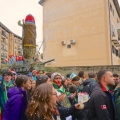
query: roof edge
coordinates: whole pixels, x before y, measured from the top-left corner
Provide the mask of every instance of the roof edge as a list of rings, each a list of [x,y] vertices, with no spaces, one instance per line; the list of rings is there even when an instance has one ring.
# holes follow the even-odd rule
[[[20,38],[18,39],[22,40],[22,36],[21,38],[20,36],[15,34],[16,33],[13,33],[15,37]]]
[[[41,0],[38,2],[42,7],[42,5],[45,0]]]
[[[114,3],[118,14],[120,18],[120,6],[118,0],[113,0]]]
[[[120,6],[118,0],[113,0],[114,3],[118,14],[120,18]],[[43,6],[43,2],[46,0],[40,0],[38,3],[42,6]]]
[[[0,21],[0,27],[1,27],[9,33],[11,33],[16,37],[20,39],[21,39],[23,38],[14,33],[10,30],[2,23]]]

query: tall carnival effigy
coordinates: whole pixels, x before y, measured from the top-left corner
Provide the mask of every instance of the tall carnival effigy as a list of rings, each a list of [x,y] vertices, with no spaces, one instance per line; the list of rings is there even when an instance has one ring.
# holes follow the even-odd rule
[[[23,30],[22,34],[23,42],[23,55],[25,60],[33,59],[36,52],[36,28],[35,21],[34,17],[30,14],[26,16],[25,21],[24,20],[22,25],[19,20],[18,25],[22,26]]]
[[[42,63],[39,57],[40,56],[39,52],[36,52],[36,26],[34,17],[30,14],[26,16],[25,20],[21,21],[23,22],[22,24],[20,20],[18,21],[18,25],[22,27],[22,42],[23,56],[21,56],[9,55],[9,57],[5,62],[8,67],[13,69],[17,72],[29,72],[31,68],[36,68],[41,69],[39,68],[44,68],[44,65],[49,62],[54,61],[54,59],[43,62]]]

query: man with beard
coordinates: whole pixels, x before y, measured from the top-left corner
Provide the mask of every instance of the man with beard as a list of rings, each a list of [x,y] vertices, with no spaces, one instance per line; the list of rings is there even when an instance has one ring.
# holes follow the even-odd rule
[[[115,83],[114,90],[115,88],[119,82],[119,78],[118,74],[113,74],[113,76],[115,79]]]
[[[112,72],[108,70],[100,70],[97,75],[98,84],[97,84],[95,88],[92,92],[90,96],[89,103],[88,102],[89,106],[89,120],[115,120],[115,112],[114,108],[113,97],[111,93],[110,94],[109,89],[110,87],[115,85],[115,78],[113,76]]]

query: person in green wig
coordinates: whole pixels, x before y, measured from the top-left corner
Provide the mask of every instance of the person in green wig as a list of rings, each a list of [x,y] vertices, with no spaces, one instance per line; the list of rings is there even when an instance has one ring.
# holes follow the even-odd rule
[[[0,116],[2,119],[2,115],[4,111],[4,106],[8,98],[7,95],[8,90],[12,87],[14,86],[14,84],[12,80],[11,81],[12,73],[9,71],[4,71],[2,75],[3,77],[3,78],[0,84]]]

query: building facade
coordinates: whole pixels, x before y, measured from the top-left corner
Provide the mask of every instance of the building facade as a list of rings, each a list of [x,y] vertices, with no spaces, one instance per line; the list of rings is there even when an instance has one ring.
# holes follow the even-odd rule
[[[39,4],[43,6],[43,39],[44,37],[46,43],[45,46],[46,47],[43,54],[43,57],[45,61],[50,59],[55,58],[55,62],[52,63],[47,66],[88,66],[109,65],[120,65],[120,8],[117,0],[39,0]]]
[[[0,22],[0,44],[1,48],[0,53],[0,68],[2,64],[5,64],[5,62],[9,57],[9,55],[13,55],[17,56],[18,55],[22,55],[22,38],[19,36],[15,34],[11,31],[4,25]]]

